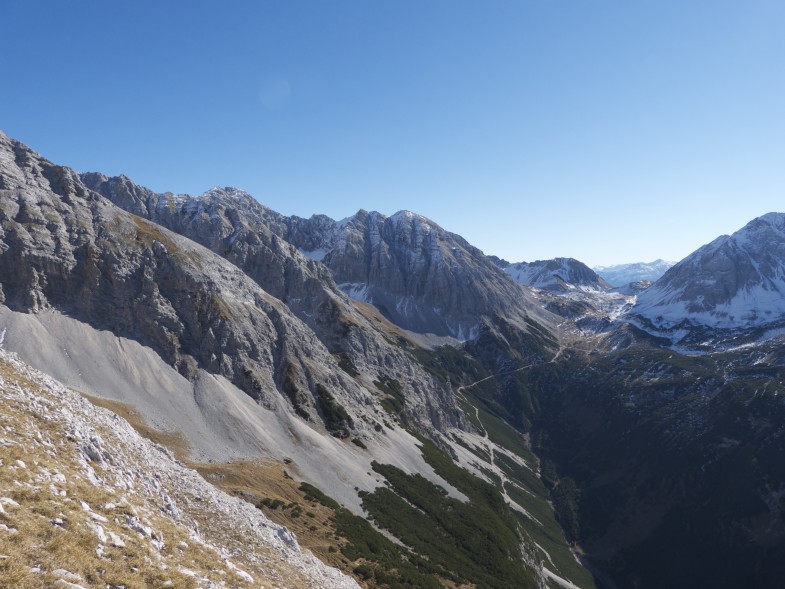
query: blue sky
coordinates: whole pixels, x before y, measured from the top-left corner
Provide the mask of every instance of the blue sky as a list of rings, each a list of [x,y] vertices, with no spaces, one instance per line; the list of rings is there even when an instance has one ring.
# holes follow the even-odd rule
[[[591,265],[681,258],[718,235],[732,232],[763,212],[785,211],[785,3],[780,0],[651,0],[387,1],[357,0],[185,2],[0,0],[3,34],[0,55],[0,128],[54,161],[78,169],[125,175],[155,190],[198,194],[215,185],[243,187],[266,205],[285,214],[347,216],[362,208],[390,214],[403,208],[419,212],[489,253],[517,262],[571,255]]]

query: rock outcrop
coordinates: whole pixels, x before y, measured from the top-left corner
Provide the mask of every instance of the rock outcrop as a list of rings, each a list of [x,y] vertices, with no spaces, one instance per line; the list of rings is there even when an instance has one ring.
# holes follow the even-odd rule
[[[236,267],[200,245],[147,220],[121,210],[85,186],[73,171],[50,163],[17,142],[2,136],[0,140],[0,180],[3,192],[0,203],[0,278],[2,302],[14,311],[32,312],[52,308],[99,328],[134,339],[151,348],[186,377],[192,377],[198,368],[223,376],[270,409],[280,405],[279,392],[286,396],[287,390],[305,391],[300,402],[317,408],[317,381],[343,391],[359,405],[372,397],[339,369],[334,358],[312,335],[311,331],[281,303]]]

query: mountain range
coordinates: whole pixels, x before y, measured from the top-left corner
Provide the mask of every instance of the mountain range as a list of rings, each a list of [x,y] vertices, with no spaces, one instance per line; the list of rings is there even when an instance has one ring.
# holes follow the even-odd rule
[[[69,487],[67,495],[92,507],[92,487],[106,494],[120,455],[130,457],[145,493],[127,489],[127,502],[166,516],[148,523],[174,530],[171,538],[199,538],[213,548],[198,561],[151,541],[110,509],[73,511],[65,501],[40,525],[82,538],[84,560],[55,551],[42,563],[0,534],[0,571],[26,583],[62,581],[84,587],[120,586],[124,575],[156,587],[162,570],[175,570],[195,586],[255,586],[263,579],[284,586],[440,587],[778,587],[785,576],[785,476],[783,418],[785,214],[765,214],[731,236],[723,236],[674,265],[652,284],[640,282],[653,275],[629,274],[638,283],[618,290],[619,274],[604,274],[570,258],[511,264],[490,256],[426,218],[406,210],[389,216],[362,210],[347,219],[287,217],[269,209],[238,188],[214,188],[199,196],[156,193],[123,176],[80,173],[50,162],[21,143],[0,133],[0,324],[4,394],[8,399],[4,421],[12,424],[38,415],[79,413],[79,429],[138,431],[166,455],[167,493],[155,492],[156,478],[127,447],[144,443],[129,433],[74,436],[65,420],[51,436],[64,456],[77,456],[65,479],[88,482]],[[196,494],[210,499],[222,514],[248,508],[260,518],[254,530],[272,530],[291,548],[283,549],[266,533],[249,532],[264,554],[280,553],[286,573],[241,550],[231,566],[222,555],[238,548],[219,544],[231,519],[186,517]],[[41,498],[17,485],[0,498],[0,521],[33,547],[38,540],[23,534]],[[67,468],[6,435],[1,446],[3,464],[49,464],[47,477]],[[170,568],[132,566],[150,549]],[[199,473],[211,491],[176,486]],[[24,484],[20,465],[6,476],[9,485]],[[113,412],[91,413],[82,397]],[[115,573],[96,573],[95,554]],[[129,548],[123,557],[109,530]],[[216,578],[215,568],[244,572]]]
[[[621,264],[606,266],[596,266],[592,269],[610,284],[616,287],[620,287],[633,282],[649,281],[653,282],[659,279],[670,267],[674,265],[674,262],[658,259],[649,263],[635,263]]]

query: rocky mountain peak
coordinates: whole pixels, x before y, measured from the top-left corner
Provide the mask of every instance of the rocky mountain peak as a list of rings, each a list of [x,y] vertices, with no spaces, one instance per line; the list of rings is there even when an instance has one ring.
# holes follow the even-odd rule
[[[641,294],[633,312],[649,320],[657,327],[672,327],[682,323],[729,329],[763,325],[779,321],[785,314],[785,213],[770,213],[750,221],[746,226],[729,236],[721,236],[698,250],[674,266],[648,290]]]
[[[480,317],[496,314],[507,315],[525,324],[523,318],[538,311],[538,305],[479,250],[460,237],[445,230],[427,218],[408,211],[400,211],[389,217],[377,212],[360,211],[351,218],[330,224],[321,218],[318,222],[299,220],[292,224],[286,238],[308,255],[323,262],[330,270],[336,283],[353,298],[373,304],[392,322],[412,331],[470,339],[481,323]]]
[[[536,288],[557,292],[564,292],[572,289],[593,290],[607,290],[611,288],[609,284],[583,263],[573,258],[560,257],[549,260],[539,260],[531,263],[523,262],[505,265],[504,271],[519,283]]]
[[[408,210],[402,210],[395,213],[389,217],[390,222],[394,224],[409,224],[421,227],[426,231],[430,231],[435,223],[429,219],[423,216]]]
[[[225,199],[243,200],[256,202],[250,194],[244,190],[234,187],[225,187],[223,188],[215,186],[202,194],[200,198],[205,200],[210,199],[220,200]]]

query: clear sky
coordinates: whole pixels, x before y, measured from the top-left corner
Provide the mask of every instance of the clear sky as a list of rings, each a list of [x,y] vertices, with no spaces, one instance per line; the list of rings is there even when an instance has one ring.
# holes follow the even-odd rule
[[[517,262],[571,255],[591,265],[681,258],[718,235],[734,231],[759,214],[785,210],[785,3],[781,0],[301,0],[207,1],[0,0],[0,128],[54,161],[77,169],[124,175],[155,190],[199,194],[215,185],[241,187],[278,212],[305,216],[321,212],[339,220],[362,208],[390,214],[405,208],[423,214],[489,253]]]

